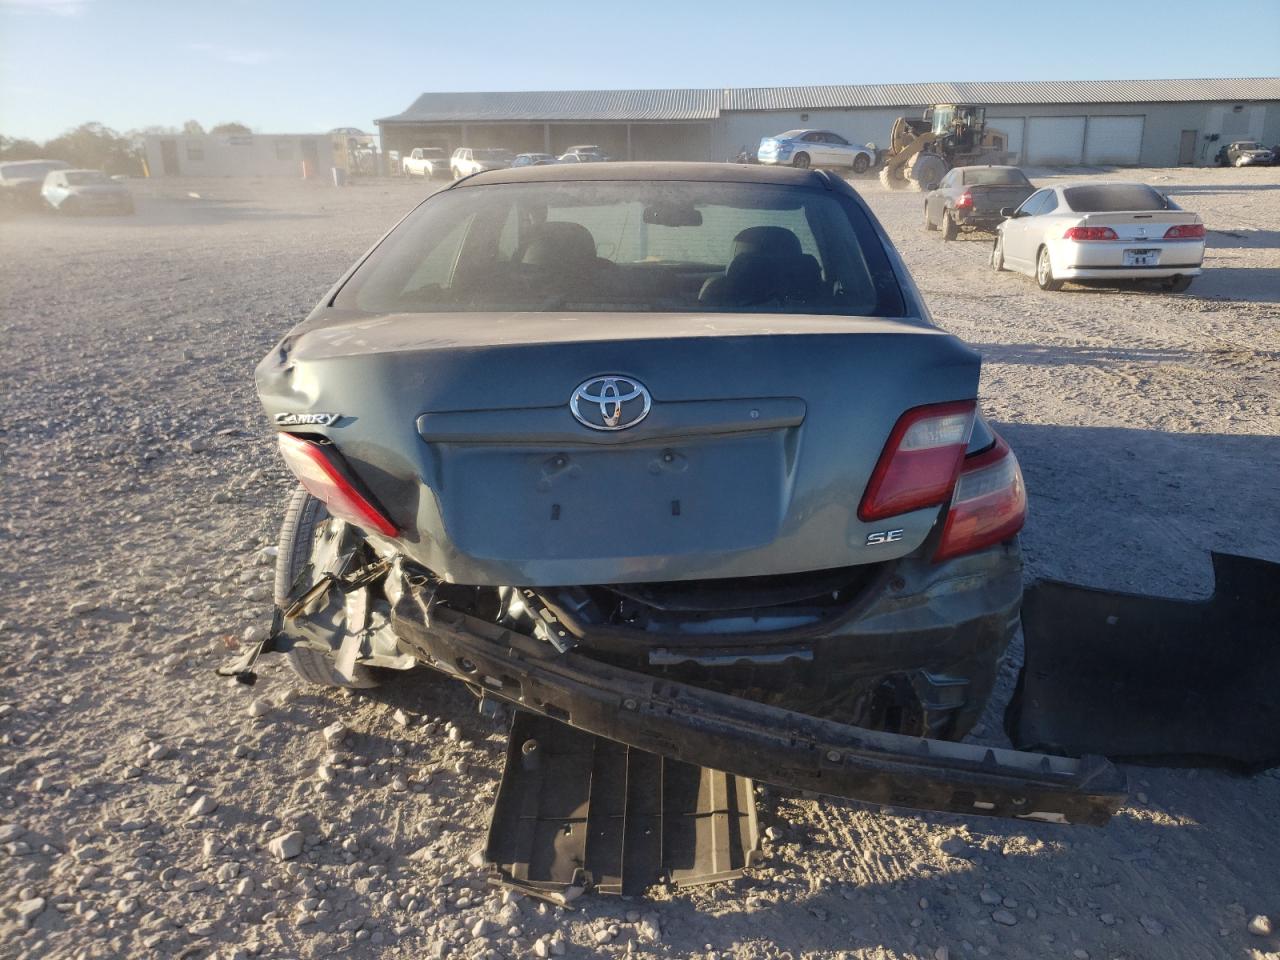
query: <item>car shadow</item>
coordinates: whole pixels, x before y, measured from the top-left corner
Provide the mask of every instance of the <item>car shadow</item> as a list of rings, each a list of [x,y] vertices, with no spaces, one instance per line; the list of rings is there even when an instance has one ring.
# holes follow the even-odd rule
[[[1207,228],[1207,245],[1211,248],[1273,248],[1280,247],[1280,230],[1244,229],[1234,229],[1228,230]]]
[[[994,425],[1017,453],[1024,475],[1030,505],[1022,540],[1027,575],[1104,588],[1191,599],[1208,598],[1214,586],[1210,550],[1280,561],[1280,513],[1276,512],[1274,488],[1261,478],[1280,476],[1280,435],[1173,433],[1145,429],[1070,426],[1003,421]]]
[[[967,343],[982,354],[984,362],[1048,366],[1071,366],[1078,365],[1105,366],[1120,362],[1181,362],[1193,357],[1192,351],[1163,348],[1077,347],[1056,345],[995,343]]]

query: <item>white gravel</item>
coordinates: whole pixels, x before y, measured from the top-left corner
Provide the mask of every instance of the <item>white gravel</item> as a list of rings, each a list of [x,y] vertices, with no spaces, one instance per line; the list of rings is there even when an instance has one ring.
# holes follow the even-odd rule
[[[341,190],[296,182],[158,181],[140,184],[137,218],[30,218],[0,222],[0,482],[2,486],[0,608],[0,956],[17,958],[546,956],[638,953],[653,957],[1090,958],[1276,957],[1280,944],[1265,917],[1280,916],[1280,778],[1130,768],[1136,799],[1104,830],[871,810],[851,801],[767,796],[761,818],[774,829],[765,864],[738,883],[656,894],[644,903],[585,896],[566,909],[490,890],[469,857],[480,846],[503,752],[504,735],[461,688],[423,675],[370,696],[294,688],[284,664],[267,658],[253,690],[216,677],[212,669],[266,627],[275,534],[289,485],[253,395],[252,366],[372,241],[426,189],[420,184],[368,183]],[[1280,560],[1280,170],[1124,171],[1171,190],[1210,227],[1208,271],[1187,294],[1079,289],[1044,295],[1026,278],[987,271],[985,239],[946,244],[920,229],[920,197],[859,184],[897,242],[941,323],[985,352],[985,407],[1022,458],[1032,511],[1024,540],[1029,574],[1185,597],[1207,594],[1211,548]],[[999,704],[986,716],[983,740],[1000,742]]]

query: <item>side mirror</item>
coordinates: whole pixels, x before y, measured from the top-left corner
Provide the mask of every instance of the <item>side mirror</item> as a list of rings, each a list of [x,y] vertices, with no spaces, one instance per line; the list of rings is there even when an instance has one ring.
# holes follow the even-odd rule
[[[999,212],[1001,217],[1005,219],[1009,219],[1016,218],[1018,215],[1017,208],[1011,207],[1002,207]]]

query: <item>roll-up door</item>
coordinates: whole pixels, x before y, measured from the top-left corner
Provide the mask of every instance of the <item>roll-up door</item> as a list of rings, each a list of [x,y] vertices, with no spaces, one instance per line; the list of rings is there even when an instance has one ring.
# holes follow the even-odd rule
[[[1137,165],[1140,161],[1144,122],[1144,116],[1092,116],[1088,120],[1085,142],[1085,162],[1089,164],[1108,164]]]
[[[1026,150],[1027,162],[1033,164],[1080,164],[1083,158],[1086,118],[1082,116],[1068,117],[1029,117]]]

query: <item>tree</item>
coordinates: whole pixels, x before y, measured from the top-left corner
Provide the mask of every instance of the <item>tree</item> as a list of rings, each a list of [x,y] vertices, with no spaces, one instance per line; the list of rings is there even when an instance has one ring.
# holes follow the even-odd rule
[[[133,142],[99,123],[91,122],[72,129],[45,144],[43,150],[46,156],[53,159],[60,159],[78,167],[104,170],[109,173],[136,173],[139,168],[138,152]]]
[[[183,135],[204,135],[205,131],[203,127],[198,121],[192,119],[187,121],[183,124],[182,131]]]
[[[216,125],[210,129],[209,133],[215,135],[248,135],[252,133],[251,129],[246,125],[236,122],[225,122]]]
[[[40,145],[33,141],[21,138],[11,138],[0,135],[0,161],[37,159],[42,157],[42,149]]]

